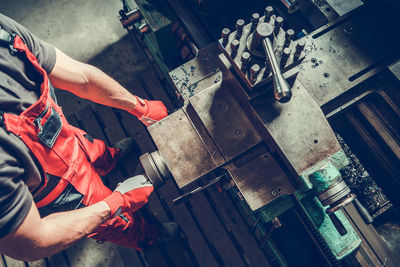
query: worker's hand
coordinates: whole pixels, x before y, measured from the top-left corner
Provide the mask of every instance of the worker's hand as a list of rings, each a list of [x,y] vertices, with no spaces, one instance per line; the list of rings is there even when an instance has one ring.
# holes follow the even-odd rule
[[[164,118],[168,115],[167,113],[167,109],[164,104],[160,101],[154,101],[144,100],[138,97],[136,97],[137,99],[137,103],[135,109],[130,112],[132,114],[136,116],[147,126],[149,126],[158,121]]]
[[[119,184],[112,194],[103,200],[110,206],[111,212],[111,218],[122,213],[127,212],[134,212],[141,208],[142,206],[146,204],[150,195],[153,191],[154,187],[145,175],[140,175],[130,178]]]

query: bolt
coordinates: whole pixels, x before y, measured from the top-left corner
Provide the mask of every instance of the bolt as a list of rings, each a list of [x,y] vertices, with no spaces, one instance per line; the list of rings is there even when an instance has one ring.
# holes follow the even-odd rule
[[[236,23],[236,26],[235,27],[237,31],[236,34],[236,39],[240,39],[240,38],[242,35],[243,29],[245,22],[243,19],[238,19]]]
[[[283,68],[286,64],[289,58],[291,51],[289,48],[284,48],[281,56],[280,67]]]
[[[270,222],[273,224],[274,228],[279,228],[283,225],[282,224],[278,218],[276,217]]]
[[[241,69],[243,73],[244,71],[244,74],[247,70],[249,61],[250,61],[250,53],[246,52],[244,52],[241,57],[241,62],[242,64]]]
[[[261,70],[260,66],[258,64],[254,64],[251,68],[250,71],[250,81],[253,85],[255,83],[259,74]]]
[[[268,23],[274,12],[273,7],[271,6],[267,6],[265,9],[264,15],[265,15],[264,23],[265,22],[267,22]]]
[[[220,103],[218,106],[218,110],[221,111],[226,111],[227,109],[227,105],[224,103]]]
[[[266,38],[270,38],[272,36],[273,30],[272,26],[270,24],[266,23],[260,23],[257,27],[254,33],[252,38],[250,48],[251,46],[251,52],[253,49],[257,50],[261,50],[261,52],[263,48],[262,45],[262,40]]]
[[[305,40],[303,39],[299,40],[298,40],[295,48],[294,57],[294,61],[295,61],[300,57],[301,53],[304,49],[305,45]]]
[[[293,39],[294,35],[295,34],[293,29],[288,29],[285,34],[285,40],[284,47],[289,47],[290,44],[292,39]]]
[[[274,31],[275,35],[278,35],[280,29],[283,23],[283,21],[284,21],[282,17],[278,16],[275,21],[274,27]]]
[[[240,129],[235,129],[234,131],[234,135],[239,137],[243,135],[243,131]]]
[[[238,40],[234,39],[231,43],[231,47],[232,51],[231,53],[231,57],[234,58],[236,57],[237,53],[240,43]]]
[[[257,26],[259,22],[260,15],[257,13],[253,13],[251,19],[251,23],[252,23],[251,27],[251,31],[254,31],[252,30],[256,29]]]
[[[150,28],[148,24],[146,23],[143,24],[139,26],[139,31],[143,34],[148,33],[150,30]]]
[[[229,40],[230,29],[226,28],[224,28],[221,33],[221,36],[223,40],[222,42],[222,46],[225,47],[227,44]]]

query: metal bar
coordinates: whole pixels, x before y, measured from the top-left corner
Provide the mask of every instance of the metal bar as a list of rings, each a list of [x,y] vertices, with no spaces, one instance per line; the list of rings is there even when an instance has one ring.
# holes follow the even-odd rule
[[[183,201],[188,199],[189,198],[194,194],[200,192],[209,187],[220,181],[227,176],[225,174],[218,177],[207,184],[203,186],[195,188],[195,189],[184,194],[176,198],[172,201],[174,205],[177,205]]]

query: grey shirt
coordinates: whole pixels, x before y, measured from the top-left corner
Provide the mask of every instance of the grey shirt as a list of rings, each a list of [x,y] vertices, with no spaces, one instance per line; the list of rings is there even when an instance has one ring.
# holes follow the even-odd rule
[[[34,157],[29,150],[19,138],[0,127],[0,238],[17,229],[27,215],[32,203],[32,194],[42,181],[41,170]],[[23,54],[11,55],[9,49],[6,45],[0,44],[0,111],[8,113],[19,114],[25,110],[31,105],[36,102],[40,94],[40,86],[43,79],[36,71]],[[24,27],[4,15],[0,14],[0,26],[9,32],[18,34],[38,60],[39,63],[49,74],[54,66],[56,58],[55,48],[34,36]]]

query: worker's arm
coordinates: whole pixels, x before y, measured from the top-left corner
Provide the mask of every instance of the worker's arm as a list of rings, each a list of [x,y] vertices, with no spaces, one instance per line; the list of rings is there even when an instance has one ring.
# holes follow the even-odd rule
[[[36,260],[56,253],[68,247],[76,241],[86,236],[91,233],[102,223],[106,220],[124,212],[135,212],[147,203],[150,195],[153,191],[153,186],[145,175],[140,175],[127,179],[118,185],[114,192],[112,193],[102,201],[84,208],[66,212],[55,213],[43,218],[42,219],[33,201],[30,210],[22,223],[17,229],[0,240],[0,252],[4,253],[19,260],[30,261]]]
[[[0,251],[18,260],[31,261],[40,259],[58,252],[68,247],[76,241],[92,232],[111,215],[111,210],[109,206],[106,202],[102,201],[84,208],[66,212],[55,213],[43,218],[41,218],[35,204],[32,203],[30,210],[22,223],[17,229],[0,240]]]
[[[152,123],[146,123],[146,118],[157,121],[167,116],[167,111],[163,103],[159,101],[144,101],[135,96],[113,79],[97,68],[93,66],[72,59],[61,51],[56,48],[56,60],[55,65],[49,76],[50,80],[54,86],[60,89],[66,90],[80,97],[91,100],[97,103],[116,108],[126,110],[139,118],[147,125]]]

